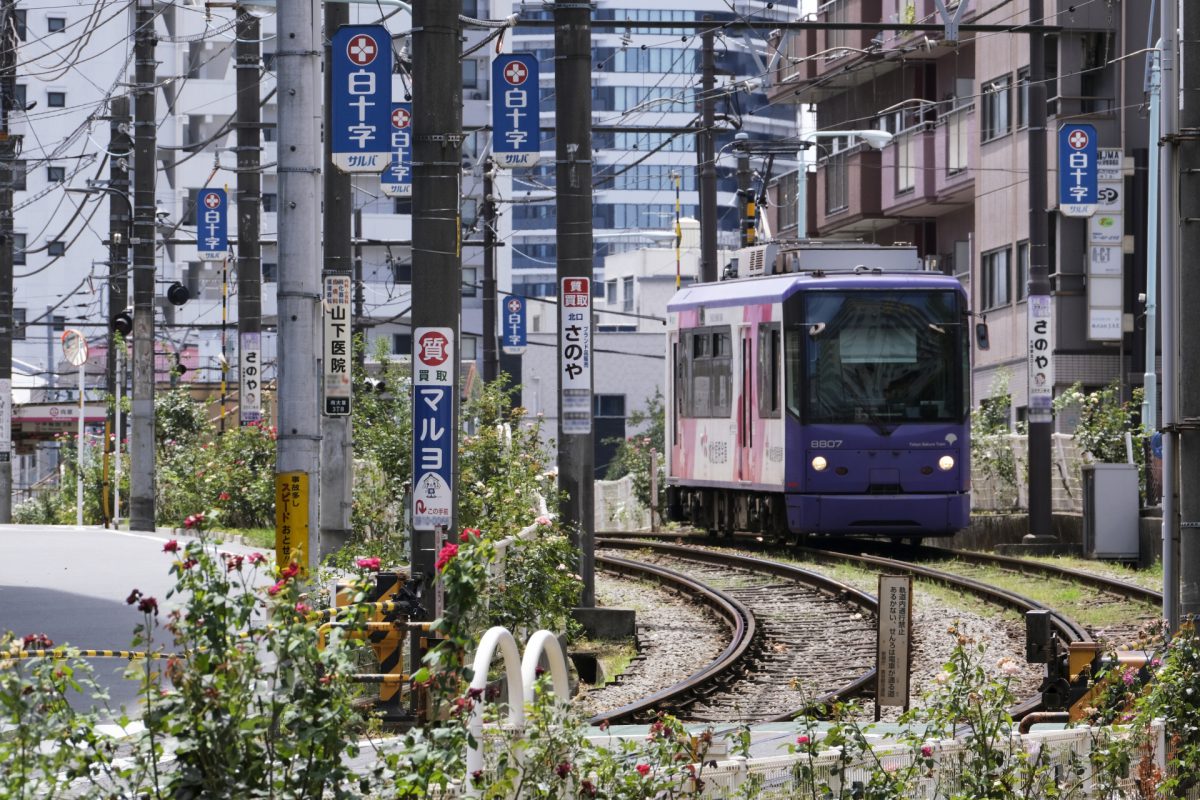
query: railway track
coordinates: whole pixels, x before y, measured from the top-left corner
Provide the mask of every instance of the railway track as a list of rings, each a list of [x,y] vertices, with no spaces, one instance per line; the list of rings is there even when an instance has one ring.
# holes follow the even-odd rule
[[[664,710],[688,722],[758,722],[788,719],[804,711],[861,693],[872,686],[875,679],[873,621],[878,609],[874,598],[829,578],[800,568],[755,558],[642,541],[598,541],[601,550],[639,551],[636,559],[599,554],[596,561],[601,568],[660,583],[699,597],[730,624],[731,642],[714,661],[670,687],[638,701],[594,716],[592,724],[645,721]],[[830,648],[827,644],[831,631],[844,630],[845,647]]]
[[[908,561],[855,551],[863,549],[864,542],[854,541],[852,550],[797,548],[790,551],[812,560],[828,563],[849,563],[867,569],[912,575],[918,579],[965,591],[1000,606],[1023,614],[1032,610],[1045,610],[1050,612],[1052,628],[1061,640],[1090,642],[1094,639],[1085,626],[1070,617],[1031,598],[950,571],[914,564]],[[1079,582],[1107,591],[1128,593],[1123,595],[1140,600],[1153,600],[1156,594],[1138,587],[1082,572],[1014,559],[995,561],[1007,557],[988,557],[984,554],[970,554],[978,557],[978,563],[1000,564],[1007,563],[1009,568],[1023,567],[1028,570],[1040,570],[1037,574],[1054,575],[1060,579],[1079,575]],[[617,534],[604,533],[602,541],[606,547],[617,541],[628,547],[639,547],[637,543],[660,539],[678,539],[678,535]],[[1024,699],[1010,711],[1018,719],[1040,707],[1040,696]],[[937,554],[951,559],[961,557],[960,552],[921,547],[929,557]],[[770,545],[738,539],[737,546],[748,545],[759,551],[769,551],[773,549]],[[727,556],[726,552],[699,550],[698,545],[676,545],[686,550],[709,553],[719,559]]]

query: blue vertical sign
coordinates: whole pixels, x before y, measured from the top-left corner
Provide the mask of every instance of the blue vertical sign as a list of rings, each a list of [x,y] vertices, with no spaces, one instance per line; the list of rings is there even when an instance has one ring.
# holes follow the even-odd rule
[[[1095,127],[1089,124],[1065,124],[1059,127],[1058,145],[1059,157],[1059,204],[1061,214],[1070,217],[1089,217],[1096,212],[1098,201],[1098,145]]]
[[[342,26],[334,35],[331,43],[332,119],[332,161],[340,171],[347,173],[380,173],[388,165],[389,157],[391,98],[391,35],[384,26]]]
[[[493,132],[492,147],[494,159],[498,166],[511,168],[534,166],[540,159],[540,129],[539,125],[540,107],[538,62],[532,54],[501,54],[494,59],[492,69],[492,118]]]
[[[412,150],[411,128],[412,104],[407,102],[395,103],[391,114],[390,137],[391,162],[381,175],[381,189],[386,197],[410,197],[412,193],[412,179],[411,172]]]
[[[202,189],[198,195],[197,221],[197,255],[200,260],[224,260],[228,255],[228,204],[225,189]]]
[[[502,349],[504,353],[515,355],[524,353],[527,345],[527,326],[526,303],[524,298],[510,295],[505,297],[502,303]]]
[[[412,491],[412,528],[417,529],[432,529],[451,524],[453,453],[451,448],[453,425],[453,397],[454,331],[450,328],[425,327],[415,329],[413,339],[413,458],[415,481]]]

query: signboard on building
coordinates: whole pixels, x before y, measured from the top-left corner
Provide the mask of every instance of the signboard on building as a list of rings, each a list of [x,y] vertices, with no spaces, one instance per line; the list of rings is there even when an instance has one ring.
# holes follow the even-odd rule
[[[527,323],[526,302],[524,298],[513,295],[504,297],[502,304],[502,349],[504,353],[515,355],[524,353],[527,346]]]
[[[431,529],[451,525],[453,460],[452,441],[453,409],[453,367],[455,355],[454,330],[448,327],[422,327],[415,330],[413,340],[413,457],[415,481],[412,491],[412,524],[414,529]]]
[[[262,421],[261,382],[261,334],[257,332],[245,332],[240,335],[239,352],[239,419],[242,426]]]
[[[1122,151],[1115,148],[1103,148],[1098,151],[1098,189],[1099,207],[1096,214],[1088,220],[1088,293],[1087,338],[1093,341],[1120,341],[1123,336],[1124,304],[1123,292],[1124,242],[1125,236],[1123,210],[1124,181]]]
[[[323,356],[324,366],[324,414],[329,415],[349,415],[351,411],[351,277],[343,275],[326,277],[324,283],[324,300],[323,304],[324,332]]]
[[[1058,148],[1059,210],[1066,217],[1089,217],[1095,212],[1098,202],[1098,151],[1095,127],[1088,124],[1065,124],[1059,127]]]
[[[1052,409],[1054,378],[1052,320],[1051,299],[1049,295],[1030,295],[1028,299],[1028,416],[1030,421],[1043,422],[1052,419]]]
[[[876,715],[878,719],[878,708],[884,706],[899,706],[907,709],[909,702],[909,680],[912,607],[912,577],[907,575],[879,575],[878,580],[878,594],[879,606],[877,640],[877,662]]]
[[[540,106],[538,61],[532,54],[500,54],[494,59],[492,69],[492,119],[493,131],[492,148],[496,166],[511,168],[535,166],[540,159]]]
[[[562,369],[560,380],[561,408],[561,429],[564,434],[590,434],[592,430],[592,374],[591,351],[592,346],[591,279],[584,277],[568,277],[561,280],[559,337],[560,347],[559,359]]]
[[[412,140],[411,136],[412,102],[394,103],[391,116],[390,141],[391,159],[389,165],[381,175],[381,190],[387,197],[410,197],[412,193]]]
[[[331,129],[332,159],[335,166],[344,173],[380,173],[387,167],[390,159],[392,53],[390,32],[385,27],[376,25],[341,26],[334,35],[331,43],[332,119]]]
[[[200,260],[221,261],[228,257],[229,246],[228,239],[228,208],[227,195],[224,189],[202,189],[198,197],[197,220],[197,255]]]

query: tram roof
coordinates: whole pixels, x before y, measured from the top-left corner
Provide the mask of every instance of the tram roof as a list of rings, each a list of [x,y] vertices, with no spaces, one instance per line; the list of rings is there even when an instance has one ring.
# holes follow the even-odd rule
[[[880,290],[914,288],[943,289],[962,289],[961,283],[954,277],[935,272],[909,272],[834,273],[817,274],[809,273],[790,273],[709,283],[699,283],[683,288],[672,297],[667,306],[669,313],[702,306],[711,307],[775,303],[781,302],[795,293],[806,289],[857,290]]]

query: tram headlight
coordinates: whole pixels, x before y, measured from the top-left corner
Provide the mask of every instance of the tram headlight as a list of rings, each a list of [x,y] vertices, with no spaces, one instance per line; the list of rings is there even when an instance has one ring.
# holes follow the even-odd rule
[[[819,472],[823,471],[827,468],[828,464],[827,460],[822,456],[817,455],[812,459],[811,464],[814,470]]]
[[[944,455],[939,459],[938,464],[939,468],[943,471],[949,471],[955,466],[955,459],[950,455]]]

